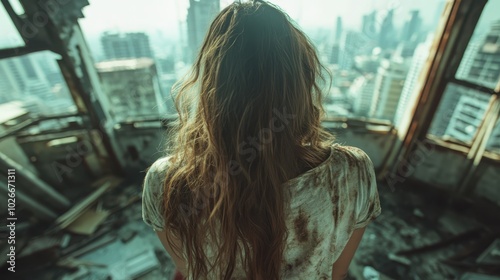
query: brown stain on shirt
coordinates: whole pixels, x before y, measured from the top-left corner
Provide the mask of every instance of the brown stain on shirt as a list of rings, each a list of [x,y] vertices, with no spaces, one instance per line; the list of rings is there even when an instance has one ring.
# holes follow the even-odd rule
[[[315,256],[316,250],[316,249],[321,242],[322,242],[323,238],[319,233],[317,228],[316,227],[311,231],[311,235],[306,242],[308,250],[297,258],[290,265],[290,263],[286,265],[286,271],[289,271],[297,268],[306,264],[310,264],[313,263],[313,257]],[[300,239],[299,242],[301,242]]]
[[[339,199],[340,199],[338,191],[334,190],[334,193],[331,200],[333,206],[332,208],[333,210],[332,215],[334,219],[335,223],[338,223],[342,215],[343,209],[336,206],[339,204]]]
[[[298,241],[302,243],[308,241],[309,236],[309,232],[307,228],[308,226],[308,217],[307,217],[302,209],[300,209],[298,215],[294,220],[294,227],[296,236]]]

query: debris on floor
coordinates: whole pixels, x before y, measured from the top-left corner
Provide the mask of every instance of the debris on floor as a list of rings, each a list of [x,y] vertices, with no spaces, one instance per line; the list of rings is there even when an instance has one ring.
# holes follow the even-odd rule
[[[477,214],[475,209],[450,204],[446,196],[421,188],[410,188],[403,191],[392,191],[382,185],[379,189],[383,213],[367,229],[350,267],[349,279],[363,280],[436,279],[473,279],[498,280],[500,273],[500,230],[498,217]],[[26,269],[17,275],[19,279],[39,280],[52,279],[77,280],[84,279],[139,279],[143,280],[172,279],[176,268],[152,229],[142,222],[139,184],[105,190],[97,185],[95,191],[82,200],[64,214],[56,230],[52,227],[38,237],[33,236],[19,255],[19,264],[29,264]]]
[[[109,214],[109,212],[105,211],[100,211],[89,209],[87,209],[75,220],[67,226],[67,230],[74,233],[78,234],[82,234],[89,235],[93,233],[101,222],[104,221]]]
[[[381,275],[380,279],[423,279],[427,280],[460,279],[466,275],[482,275],[487,278],[463,278],[467,279],[488,279],[500,276],[500,237],[500,216],[494,214],[500,211],[483,213],[476,205],[465,205],[459,202],[451,203],[448,196],[438,190],[423,187],[403,188],[393,191],[382,185],[379,188],[382,210],[382,214],[371,224],[367,228],[362,241],[351,264],[350,273],[360,280],[368,279],[364,275],[371,271],[370,267]]]
[[[27,244],[19,254],[17,261],[22,269],[16,272],[17,279],[42,280],[57,279],[72,280],[95,279],[166,279],[164,275],[171,275],[175,270],[173,263],[154,232],[142,221],[139,184],[133,184],[129,186],[117,187],[121,180],[110,181],[102,180],[98,184],[94,184],[95,190],[81,200],[57,219],[55,226],[50,226],[44,230],[40,230],[38,236],[32,236]],[[0,279],[5,279],[1,274]]]

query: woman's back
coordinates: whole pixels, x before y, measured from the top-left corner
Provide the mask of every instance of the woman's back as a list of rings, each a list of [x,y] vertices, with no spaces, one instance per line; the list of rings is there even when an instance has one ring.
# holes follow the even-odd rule
[[[324,162],[302,174],[284,183],[283,188],[288,192],[288,199],[285,205],[285,220],[287,231],[287,238],[285,243],[281,271],[281,279],[332,279],[332,264],[336,261],[351,237],[354,230],[358,228],[363,228],[373,219],[380,214],[380,207],[372,162],[364,152],[357,148],[333,144],[331,148],[330,154]],[[169,167],[169,158],[160,158],[151,168],[148,172],[144,183],[143,204],[143,220],[157,231],[165,231],[162,203],[165,175]],[[236,279],[247,279],[239,258],[232,276]],[[197,209],[180,209],[179,215],[194,215]],[[210,258],[216,255],[210,244],[206,244],[206,249]],[[218,279],[217,277],[208,275],[207,279]]]
[[[176,89],[176,106],[179,116],[169,131],[166,153],[170,158],[156,163],[148,173],[145,184],[144,209],[145,221],[158,226],[157,221],[163,221],[164,227],[156,232],[180,271],[190,279],[228,279],[276,280],[284,278],[305,279],[327,277],[333,272],[336,278],[345,272],[363,231],[353,229],[364,225],[365,221],[377,214],[376,191],[373,167],[367,156],[359,150],[333,145],[333,136],[321,126],[323,93],[319,83],[325,70],[320,63],[314,47],[306,36],[280,8],[263,1],[237,2],[221,10],[212,23],[190,74]],[[330,151],[330,157],[325,161],[325,151]]]

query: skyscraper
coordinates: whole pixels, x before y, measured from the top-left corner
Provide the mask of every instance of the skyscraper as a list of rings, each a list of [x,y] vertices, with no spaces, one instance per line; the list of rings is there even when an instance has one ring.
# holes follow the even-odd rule
[[[397,45],[396,52],[398,56],[405,58],[409,58],[413,57],[415,50],[417,46],[422,40],[422,34],[421,30],[422,20],[419,14],[419,10],[413,10],[404,24],[401,35],[401,39]]]
[[[422,24],[422,20],[419,14],[419,10],[411,10],[409,19],[405,22],[402,34],[401,39],[406,42],[411,42],[415,43],[418,42],[420,35],[420,29]]]
[[[405,79],[404,84],[402,91],[401,96],[397,109],[394,121],[396,128],[402,123],[403,119],[407,114],[409,104],[414,103],[419,93],[416,90],[417,83],[421,73],[429,54],[433,36],[429,36],[427,40],[423,43],[419,44],[416,49],[413,57],[411,61],[408,73]]]
[[[407,64],[402,59],[394,58],[392,60],[383,60],[377,72],[375,80],[375,89],[370,110],[370,115],[377,118],[393,121],[396,114],[397,106],[399,102],[407,72]]]
[[[364,75],[369,73],[372,74],[376,74],[380,64],[381,60],[380,54],[376,53],[375,53],[371,55],[361,55],[356,57],[355,60],[355,65],[356,71],[361,73]]]
[[[478,94],[472,90],[461,88],[460,87],[461,95],[456,105],[446,130],[443,134],[447,136],[463,142],[470,142],[481,122],[488,106],[489,96],[482,94]]]
[[[367,42],[365,37],[361,33],[353,31],[348,31],[343,33],[342,42],[340,46],[341,51],[339,57],[339,61],[340,69],[345,70],[349,70],[353,68],[355,56],[372,52],[372,46]]]
[[[104,110],[110,110],[115,122],[127,121],[150,117],[157,118],[162,117],[166,113],[164,105],[164,101],[161,95],[159,83],[155,65],[153,60],[148,58],[139,58],[137,59],[130,59],[106,61],[97,63],[96,66],[102,83],[102,87],[107,99],[101,104],[106,104]]]
[[[370,112],[373,101],[374,90],[375,84],[375,76],[371,73],[360,77],[356,78],[349,89],[349,95],[352,101],[353,105],[353,112],[355,116],[370,117]]]
[[[342,49],[341,49],[339,44],[338,43],[334,43],[332,47],[332,51],[329,62],[332,64],[339,64],[340,62],[340,58],[342,54]]]
[[[188,49],[189,53],[187,56],[190,62],[194,61],[194,59],[202,43],[206,33],[212,21],[220,10],[220,4],[219,0],[189,0],[190,5],[188,9],[187,20]]]
[[[462,58],[462,60],[456,74],[457,78],[458,78],[462,79],[467,77],[472,67],[473,62],[474,64],[474,59],[480,48],[482,44],[483,39],[477,36],[473,36],[475,37],[472,37]]]
[[[373,40],[378,39],[376,21],[376,13],[377,12],[373,11],[369,14],[367,14],[363,16],[362,21],[362,30],[361,30],[364,35],[365,36]]]
[[[17,100],[22,101],[25,107],[33,114],[47,114],[45,113],[55,114],[68,112],[68,108],[71,104],[71,100],[69,94],[65,94],[57,96],[52,90],[52,86],[49,82],[46,75],[50,74],[43,71],[39,61],[36,58],[43,54],[39,53],[4,59],[0,60],[0,103]]]
[[[494,88],[498,82],[500,77],[500,20],[497,20],[492,24],[488,33],[484,39],[480,48],[478,49],[473,62],[466,77],[468,79],[476,82],[487,87]]]
[[[32,55],[25,55],[22,56],[4,59],[0,60],[0,80],[7,91],[4,92],[9,100],[14,100],[11,98],[19,98],[24,96],[27,83],[34,80],[49,84],[48,83],[45,76],[38,63],[34,60]]]
[[[18,79],[14,73],[14,71],[11,71],[11,66],[9,62],[8,64],[8,59],[3,59],[5,60],[0,60],[0,104],[8,102],[16,99],[21,98],[24,87],[22,80]]]
[[[336,25],[335,38],[335,42],[339,43],[340,42],[343,30],[342,18],[339,15],[336,20]]]
[[[145,57],[149,58],[153,58],[153,54],[150,45],[149,38],[147,34],[142,32],[119,34],[121,33],[117,33],[105,32],[101,37],[101,42],[103,50],[105,55],[105,59],[109,60],[116,59],[139,58]]]
[[[394,9],[390,9],[387,13],[383,20],[380,28],[379,37],[379,42],[378,40],[379,46],[383,49],[391,49],[395,47],[395,29],[393,21],[394,15]]]
[[[334,39],[332,48],[332,52],[330,58],[330,63],[333,64],[339,64],[340,60],[340,57],[342,49],[340,47],[340,42],[342,37],[343,27],[342,22],[342,18],[338,15],[336,22],[336,30],[334,35]]]

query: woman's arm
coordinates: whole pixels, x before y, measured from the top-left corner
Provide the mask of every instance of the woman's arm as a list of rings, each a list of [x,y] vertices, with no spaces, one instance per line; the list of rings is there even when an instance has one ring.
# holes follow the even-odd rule
[[[352,235],[349,240],[339,257],[332,267],[332,280],[336,280],[345,279],[348,273],[348,269],[351,261],[356,251],[364,233],[365,229],[366,228],[359,228],[354,230]]]
[[[171,257],[175,264],[177,269],[182,275],[186,276],[187,274],[187,268],[186,261],[176,254],[175,253],[173,249],[169,245],[166,239],[166,232],[164,231],[156,231],[156,233],[161,242],[168,253]],[[178,242],[177,241],[174,237],[174,242]],[[177,246],[180,243],[176,243]]]

